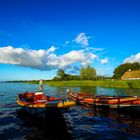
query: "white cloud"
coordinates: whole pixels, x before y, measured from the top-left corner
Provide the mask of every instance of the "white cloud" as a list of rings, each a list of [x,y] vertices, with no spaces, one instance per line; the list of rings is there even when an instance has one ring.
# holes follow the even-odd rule
[[[140,53],[136,53],[138,54],[132,55],[124,60],[124,63],[128,63],[139,62],[140,64]]]
[[[84,33],[79,33],[76,37],[74,41],[78,44],[85,46],[88,46],[89,45],[88,40],[90,37],[86,36],[86,34]]]
[[[47,51],[43,50],[39,49],[41,50],[26,50],[22,48],[13,48],[12,46],[9,46],[5,47],[1,47],[0,50],[0,63],[10,64],[14,64],[24,66],[35,68],[42,69],[44,68],[44,65],[42,65],[43,60],[46,56],[55,51],[56,48],[54,46],[50,47]]]
[[[104,58],[106,59],[102,59],[100,60],[101,64],[104,64],[108,63],[108,58]]]
[[[13,64],[28,67],[39,69],[46,70],[57,68],[61,68],[65,69],[71,67],[72,64],[79,63],[82,65],[87,65],[93,62],[94,59],[98,57],[94,54],[89,52],[85,52],[84,50],[74,50],[62,55],[58,56],[55,53],[56,47],[53,46],[51,47],[47,50],[29,50],[21,48],[15,48],[11,46],[6,46],[8,47],[1,47],[0,50],[0,63],[11,64]]]
[[[46,52],[47,52],[47,54],[54,52],[57,48],[55,46],[51,46]]]
[[[86,47],[85,50],[90,51],[96,52],[99,51],[104,51],[104,48],[96,48],[90,47]]]
[[[65,41],[64,45],[68,45],[70,42],[71,41]]]
[[[91,63],[93,59],[94,60],[97,56],[94,54],[90,53],[86,53],[82,50],[77,51],[73,50],[74,51],[70,51],[69,53],[59,56],[54,55],[56,54],[50,54],[52,55],[48,56],[48,60],[47,65],[52,66],[50,67],[65,68],[71,65],[71,64],[78,63],[78,62],[82,65],[87,65]]]

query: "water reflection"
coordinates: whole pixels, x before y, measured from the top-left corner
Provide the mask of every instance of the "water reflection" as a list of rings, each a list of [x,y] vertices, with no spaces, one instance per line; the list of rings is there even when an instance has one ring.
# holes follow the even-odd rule
[[[139,119],[140,114],[135,114],[130,113],[130,114],[123,112],[118,112],[114,110],[100,110],[102,109],[95,110],[92,108],[81,106],[76,106],[71,108],[65,112],[56,112],[52,113],[45,118],[40,118],[28,115],[29,114],[20,114],[15,111],[20,108],[16,103],[16,96],[21,93],[27,90],[30,91],[38,91],[38,85],[21,84],[13,83],[0,83],[0,138],[5,140],[6,139],[26,139],[30,140],[31,139],[47,139],[56,140],[63,139],[67,140],[71,139],[78,140],[87,140],[92,139],[96,140],[111,139],[140,139],[140,117]],[[106,95],[140,95],[140,89],[115,89],[96,87],[50,87],[46,85],[44,88],[44,94],[65,98],[67,98],[66,89],[69,89],[73,91],[90,92],[88,93],[99,95],[101,94]]]
[[[113,110],[108,110],[108,111],[100,109],[96,110],[95,110],[92,108],[82,106],[78,106],[74,108],[70,110],[72,111],[66,112],[70,115],[67,116],[70,118],[72,117],[73,119],[73,123],[72,121],[74,131],[73,132],[74,135],[76,139],[80,138],[85,140],[94,138],[95,139],[122,139],[123,136],[126,139],[140,139],[140,120],[139,116],[134,116],[126,114],[121,113]]]
[[[45,139],[54,140],[52,139],[59,140],[71,140],[72,138],[70,134],[69,134],[67,130],[68,130],[64,117],[63,117],[61,112],[58,110],[47,110],[47,112],[46,116],[38,116],[32,115],[28,113],[23,111],[24,110],[19,110],[17,116],[20,120],[20,127],[25,128],[24,133],[26,132],[25,138],[28,139]]]
[[[79,87],[79,89],[77,88],[78,89],[72,88],[72,90],[76,91],[85,92],[92,93],[94,95],[102,95],[117,96],[127,96],[125,95],[132,96],[140,96],[140,89],[126,89],[112,88],[95,87]]]

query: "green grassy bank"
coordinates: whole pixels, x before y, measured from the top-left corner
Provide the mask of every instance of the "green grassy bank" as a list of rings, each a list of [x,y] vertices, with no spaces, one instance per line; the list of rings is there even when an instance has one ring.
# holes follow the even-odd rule
[[[89,81],[58,81],[54,82],[54,81],[45,82],[45,84],[48,84],[50,86],[65,86],[72,87],[76,86],[74,87],[81,86],[99,86],[109,88],[140,88],[140,80],[127,81],[117,80],[111,80],[95,81],[91,81],[87,80]]]

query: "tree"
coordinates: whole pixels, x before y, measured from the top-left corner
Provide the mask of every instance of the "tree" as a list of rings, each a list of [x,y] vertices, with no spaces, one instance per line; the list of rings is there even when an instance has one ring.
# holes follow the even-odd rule
[[[122,77],[124,73],[130,69],[133,70],[139,70],[140,68],[140,64],[137,62],[133,62],[135,63],[128,63],[122,64],[115,68],[114,72],[112,73],[114,73],[113,78],[118,79]]]
[[[61,80],[57,77],[55,77],[51,80],[56,81],[58,81]]]
[[[64,70],[59,69],[57,72],[57,77],[61,80],[63,80],[66,75],[64,71]]]
[[[81,79],[86,80],[94,80],[96,77],[96,71],[93,67],[87,66],[86,68],[82,68],[80,69],[80,73]]]

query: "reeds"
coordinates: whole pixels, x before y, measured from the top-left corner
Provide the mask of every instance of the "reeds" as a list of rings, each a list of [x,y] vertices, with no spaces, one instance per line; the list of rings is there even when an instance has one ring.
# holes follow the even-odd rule
[[[134,80],[132,81],[127,81],[127,85],[128,84],[130,88],[140,88],[140,80]]]
[[[51,86],[65,86],[70,87],[68,86],[72,87],[87,86],[99,86],[109,88],[140,88],[140,80],[138,80],[132,81],[134,80],[129,81],[115,80],[104,80],[100,81],[58,81],[54,82],[54,81],[47,82],[45,83]]]

